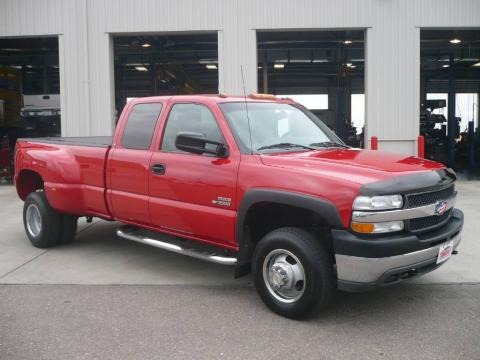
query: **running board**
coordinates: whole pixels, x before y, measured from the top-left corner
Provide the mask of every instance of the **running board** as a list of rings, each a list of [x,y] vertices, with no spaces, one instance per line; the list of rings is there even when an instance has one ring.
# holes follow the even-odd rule
[[[165,250],[181,254],[195,258],[223,265],[236,265],[237,259],[234,257],[223,256],[213,252],[202,249],[186,248],[182,245],[151,238],[147,235],[153,234],[153,233],[130,227],[125,227],[117,230],[117,235],[122,238],[159,248]]]

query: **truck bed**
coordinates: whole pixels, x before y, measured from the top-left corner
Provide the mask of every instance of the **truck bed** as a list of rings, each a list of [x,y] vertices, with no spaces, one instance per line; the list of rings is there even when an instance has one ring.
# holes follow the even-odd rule
[[[105,167],[112,141],[112,137],[46,137],[44,138],[26,138],[18,139],[16,146],[16,178],[17,188],[21,197],[28,193],[29,184],[35,184],[35,180],[29,179],[27,174],[36,173],[41,179],[43,188],[51,206],[59,212],[73,214],[81,216],[86,215],[110,218],[110,214],[106,202],[105,194],[106,184]]]
[[[17,140],[22,141],[45,143],[62,145],[81,146],[94,147],[98,147],[107,148],[111,146],[112,142],[112,136],[93,136],[89,137],[54,137],[32,138],[22,138]]]

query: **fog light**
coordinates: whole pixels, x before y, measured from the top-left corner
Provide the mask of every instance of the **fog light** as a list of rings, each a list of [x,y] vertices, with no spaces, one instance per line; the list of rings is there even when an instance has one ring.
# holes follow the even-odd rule
[[[390,222],[370,223],[366,223],[352,222],[351,225],[352,230],[359,233],[369,233],[373,234],[380,233],[386,233],[400,231],[404,229],[404,221],[392,221]]]

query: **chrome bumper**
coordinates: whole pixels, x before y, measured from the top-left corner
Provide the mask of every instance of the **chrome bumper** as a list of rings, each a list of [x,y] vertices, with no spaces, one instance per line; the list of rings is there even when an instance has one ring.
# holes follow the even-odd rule
[[[368,258],[337,254],[335,255],[336,261],[337,275],[340,289],[349,290],[356,290],[348,288],[350,283],[352,288],[359,287],[364,284],[366,288],[380,286],[384,284],[389,275],[405,273],[424,268],[428,271],[421,271],[424,273],[434,269],[442,264],[436,264],[436,260],[440,246],[448,242],[453,241],[455,250],[461,240],[461,231],[458,234],[441,244],[426,249],[394,256],[378,258]]]

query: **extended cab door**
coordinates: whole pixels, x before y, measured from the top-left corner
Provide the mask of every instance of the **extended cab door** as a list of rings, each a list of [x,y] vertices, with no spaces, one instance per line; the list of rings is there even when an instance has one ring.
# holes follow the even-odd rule
[[[126,109],[126,118],[121,124],[117,134],[107,162],[107,184],[108,192],[107,197],[110,209],[115,218],[122,221],[138,224],[150,224],[148,205],[148,196],[149,166],[152,153],[151,145],[155,129],[163,104],[159,102],[148,102],[146,103],[138,103]]]
[[[163,231],[228,247],[235,248],[235,238],[234,234],[236,209],[235,198],[237,175],[240,156],[238,150],[227,139],[234,141],[230,133],[226,134],[226,124],[216,121],[222,115],[215,104],[210,107],[205,104],[172,102],[169,107],[162,138],[158,141],[160,149],[153,153],[150,165],[150,214],[152,223]],[[189,132],[202,133],[207,139],[229,144],[229,155],[225,158],[217,158],[211,155],[200,155],[180,151],[175,146],[175,138],[179,132]],[[225,127],[223,132],[221,126]]]

